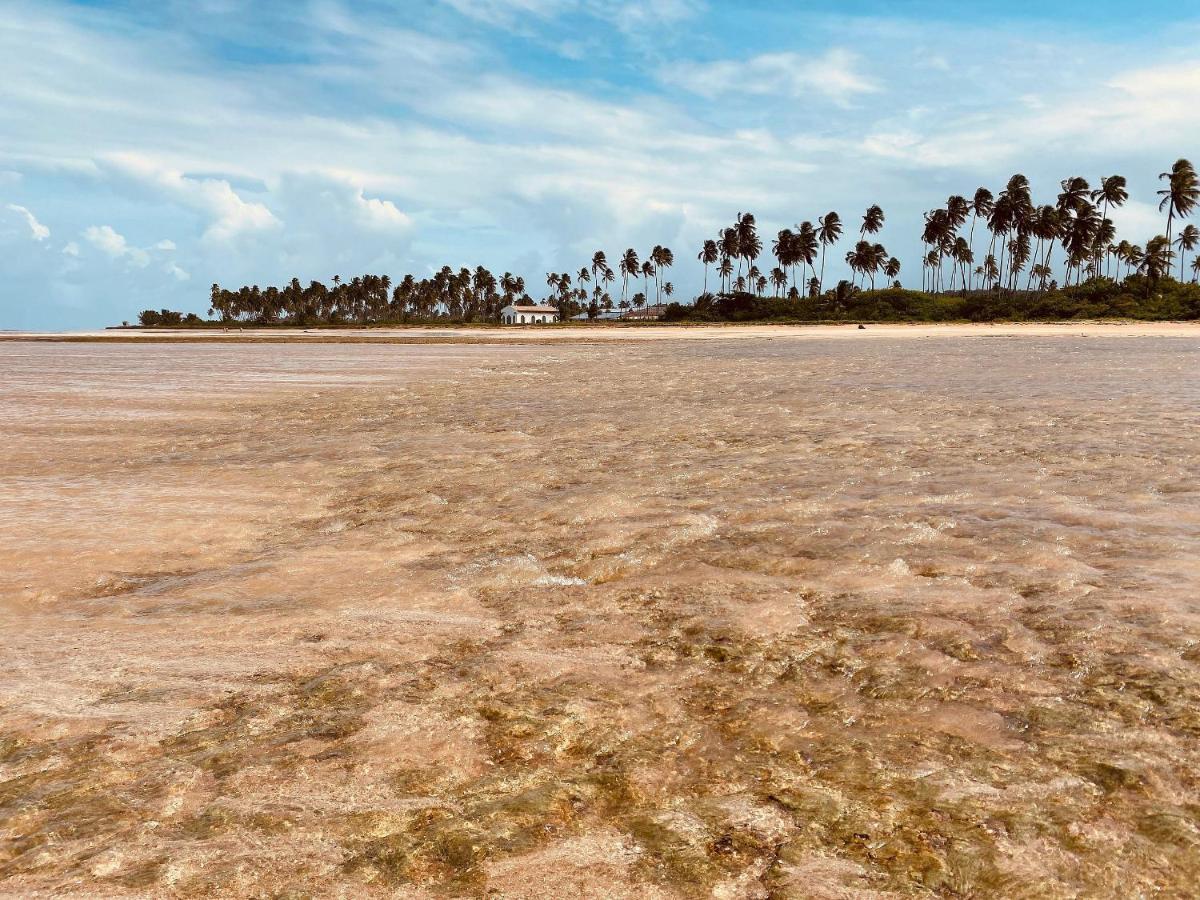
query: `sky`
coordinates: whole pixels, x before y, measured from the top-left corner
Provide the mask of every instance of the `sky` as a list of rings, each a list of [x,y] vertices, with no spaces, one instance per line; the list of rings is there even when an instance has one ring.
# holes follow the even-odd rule
[[[921,212],[984,185],[997,192],[1015,171],[1029,176],[1038,202],[1053,201],[1063,177],[1126,175],[1131,203],[1112,214],[1121,235],[1139,243],[1165,229],[1156,207],[1157,176],[1181,156],[1200,158],[1200,6],[1144,0],[1135,6],[1103,0],[957,2],[634,0],[143,0],[0,0],[0,329],[77,329],[131,321],[146,307],[207,313],[210,286],[266,285],[367,273],[424,276],[448,264],[519,273],[539,297],[548,271],[578,271],[601,248],[613,262],[627,246],[643,254],[657,243],[673,248],[676,298],[701,290],[700,244],[743,211],[754,211],[768,248],[774,232],[835,209],[853,227],[869,204],[880,203],[888,218],[877,239],[903,261],[902,283],[920,286]],[[831,259],[826,280],[844,275],[844,245]]]

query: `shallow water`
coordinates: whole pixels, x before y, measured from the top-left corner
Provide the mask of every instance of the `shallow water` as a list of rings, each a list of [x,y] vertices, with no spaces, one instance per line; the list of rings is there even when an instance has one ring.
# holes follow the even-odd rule
[[[1051,337],[845,340],[785,338],[534,346],[0,344],[0,667],[0,892],[16,896],[269,894],[579,896],[1183,896],[1200,880],[1200,491],[1200,343],[1190,338]]]

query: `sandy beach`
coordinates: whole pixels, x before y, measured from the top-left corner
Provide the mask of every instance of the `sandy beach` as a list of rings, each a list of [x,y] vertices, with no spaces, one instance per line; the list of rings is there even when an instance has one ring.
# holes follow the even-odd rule
[[[1067,325],[382,330],[280,334],[274,331],[4,335],[0,343],[0,668],[0,895],[7,897],[780,897],[1187,896],[1200,881],[1200,442],[1200,325],[1087,323]]]
[[[791,324],[635,325],[586,325],[535,327],[457,326],[374,327],[370,328],[265,328],[243,327],[196,329],[115,329],[67,332],[0,332],[0,341],[226,341],[435,343],[546,343],[681,340],[726,340],[784,338],[850,339],[1006,336],[1200,337],[1200,322],[1089,321],[1052,323],[959,323],[869,324],[860,330],[855,324],[795,325]]]

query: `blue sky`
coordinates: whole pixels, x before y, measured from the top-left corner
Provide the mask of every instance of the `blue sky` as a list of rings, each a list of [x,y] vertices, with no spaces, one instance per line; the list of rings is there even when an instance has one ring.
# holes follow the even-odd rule
[[[919,285],[921,211],[984,184],[997,191],[1014,171],[1028,174],[1040,199],[1051,200],[1064,176],[1125,174],[1134,199],[1114,216],[1122,235],[1140,243],[1162,229],[1155,206],[1156,175],[1180,156],[1200,157],[1200,11],[1185,4],[1092,2],[728,3],[705,0],[417,0],[410,2],[185,0],[0,3],[0,328],[83,328],[131,319],[145,306],[206,311],[209,284],[269,283],[363,273],[425,274],[449,263],[513,271],[540,288],[547,270],[577,271],[596,249],[673,247],[677,296],[700,290],[699,243],[743,210],[755,211],[765,236],[834,208],[852,223],[875,201],[889,217],[880,238],[905,264],[902,282]]]

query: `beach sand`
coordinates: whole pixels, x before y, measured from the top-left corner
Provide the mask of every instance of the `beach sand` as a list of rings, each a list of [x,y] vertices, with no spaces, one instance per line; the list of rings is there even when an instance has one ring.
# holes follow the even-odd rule
[[[1200,338],[1200,322],[1147,322],[1125,320],[1109,321],[990,323],[903,323],[867,324],[860,330],[856,324],[702,324],[677,325],[579,324],[567,326],[424,326],[356,328],[266,328],[242,327],[190,329],[116,329],[68,332],[0,332],[0,340],[30,341],[202,341],[357,342],[542,343],[681,340],[725,340],[779,338],[853,338],[920,338],[962,336],[1060,336],[1183,337]]]
[[[1193,324],[426,330],[366,333],[379,346],[330,342],[330,332],[270,343],[119,332],[119,341],[0,341],[0,846],[0,896],[588,897],[1187,896],[1200,881],[1200,379],[1200,330]]]

